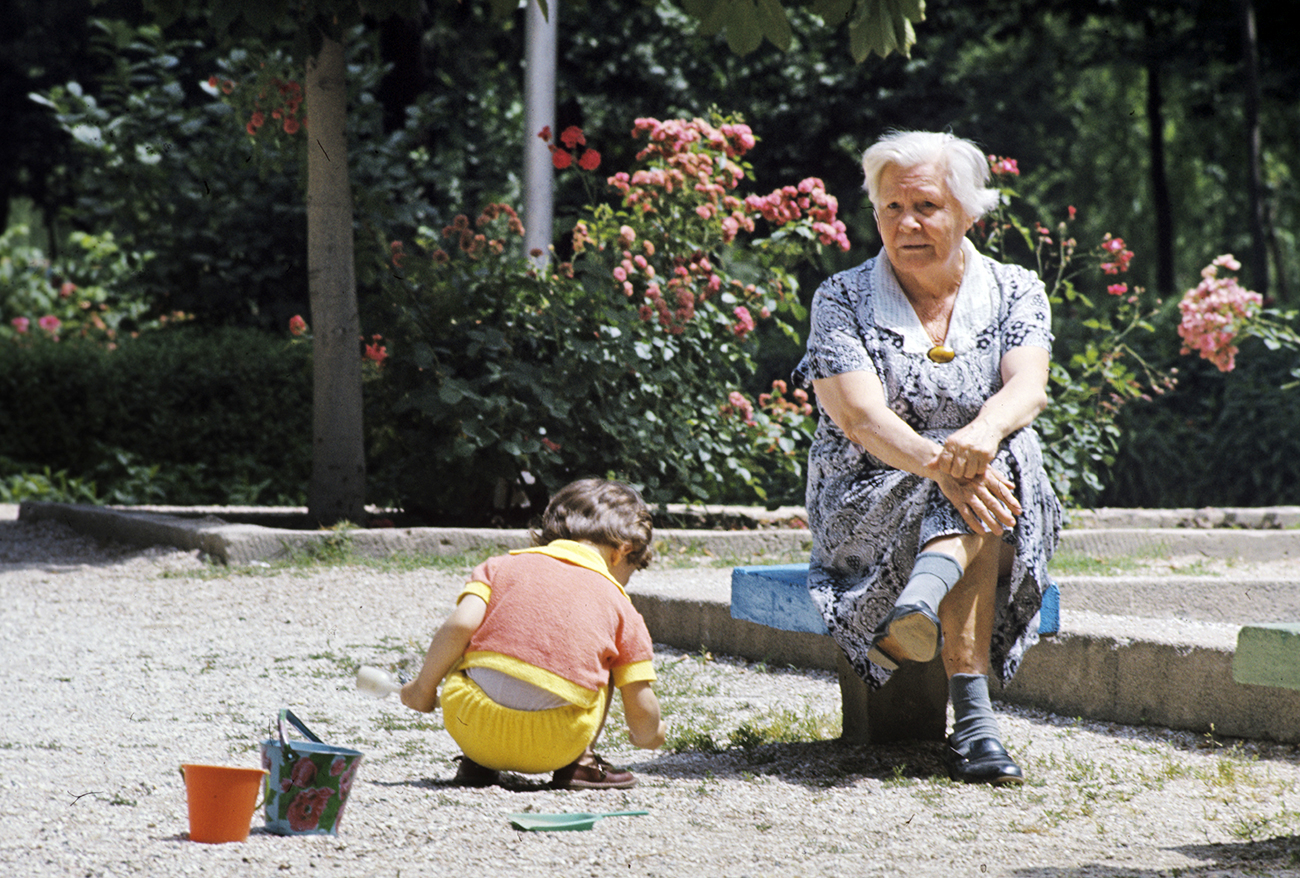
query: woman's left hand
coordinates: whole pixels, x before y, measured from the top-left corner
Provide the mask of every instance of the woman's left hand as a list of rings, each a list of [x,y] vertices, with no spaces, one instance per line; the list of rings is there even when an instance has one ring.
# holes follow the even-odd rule
[[[935,461],[939,471],[958,479],[975,479],[984,475],[989,465],[997,455],[1002,437],[997,430],[977,419],[966,426],[959,429],[947,437]]]
[[[940,473],[936,480],[946,498],[951,502],[968,526],[976,533],[988,533],[999,535],[1016,524],[1016,518],[1023,510],[1015,494],[1015,485],[993,467],[988,467],[982,475],[971,479],[959,478]]]

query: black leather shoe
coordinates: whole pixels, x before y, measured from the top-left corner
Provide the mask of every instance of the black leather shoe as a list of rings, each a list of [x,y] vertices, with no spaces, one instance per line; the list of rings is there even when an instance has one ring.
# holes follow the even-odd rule
[[[950,776],[953,780],[968,783],[989,783],[995,785],[1017,785],[1023,783],[1023,772],[996,738],[988,737],[972,741],[964,754],[955,749],[950,738],[945,756]]]
[[[938,617],[930,607],[922,603],[895,606],[875,631],[867,656],[869,660],[891,671],[904,661],[928,662],[937,655],[941,642],[941,629]]]

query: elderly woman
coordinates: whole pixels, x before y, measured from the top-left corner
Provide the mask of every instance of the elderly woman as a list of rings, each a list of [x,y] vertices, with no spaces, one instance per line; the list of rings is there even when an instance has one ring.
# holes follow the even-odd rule
[[[1059,537],[1060,508],[1043,466],[1039,441],[1030,424],[1046,405],[1051,340],[1049,304],[1041,281],[1029,271],[980,255],[964,235],[997,201],[986,158],[973,144],[946,133],[889,133],[865,152],[862,167],[884,249],[874,258],[827,280],[814,295],[810,339],[795,379],[815,388],[821,418],[810,455],[806,499],[813,539],[809,587],[831,633],[859,674],[878,688],[901,663],[942,657],[956,719],[946,754],[951,777],[968,782],[1021,783],[1022,771],[1005,751],[988,692],[990,670],[1005,684],[1037,637],[1041,595],[1048,582],[1047,565]]]

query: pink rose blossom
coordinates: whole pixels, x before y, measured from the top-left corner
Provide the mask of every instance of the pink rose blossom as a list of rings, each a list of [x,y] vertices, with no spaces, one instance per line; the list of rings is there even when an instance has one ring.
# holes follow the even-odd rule
[[[988,158],[990,165],[991,173],[1000,175],[1019,176],[1019,171],[1016,159],[1000,157],[991,155]]]
[[[1263,300],[1260,294],[1244,289],[1234,277],[1218,277],[1219,268],[1237,271],[1241,266],[1229,253],[1217,258],[1201,272],[1202,280],[1196,287],[1188,290],[1179,304],[1182,317],[1177,331],[1183,340],[1182,353],[1186,354],[1194,352],[1213,363],[1220,371],[1226,372],[1235,369],[1236,341],[1262,307]]]
[[[24,334],[28,332],[30,328],[30,319],[26,317],[16,317],[11,320],[11,324],[19,334]]]
[[[576,126],[568,126],[560,135],[559,139],[570,151],[580,145],[585,145],[586,141],[582,129]]]
[[[371,361],[381,366],[387,358],[388,354],[385,346],[381,344],[376,343],[365,345],[365,350],[363,355],[364,359]]]
[[[732,312],[737,319],[737,323],[732,328],[733,333],[739,338],[743,339],[749,332],[753,331],[756,325],[754,320],[748,309],[744,305],[736,307]]]

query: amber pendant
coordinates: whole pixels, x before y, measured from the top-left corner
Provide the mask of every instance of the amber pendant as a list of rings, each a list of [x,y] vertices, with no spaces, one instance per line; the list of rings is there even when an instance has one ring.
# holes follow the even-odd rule
[[[928,358],[933,362],[941,364],[950,362],[955,358],[956,352],[951,348],[943,344],[937,344],[927,351]]]

